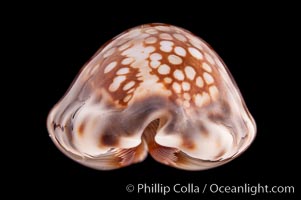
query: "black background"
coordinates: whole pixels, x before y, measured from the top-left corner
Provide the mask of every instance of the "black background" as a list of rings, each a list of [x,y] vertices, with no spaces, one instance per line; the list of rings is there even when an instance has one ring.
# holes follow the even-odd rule
[[[168,185],[193,183],[199,185],[216,183],[222,185],[262,184],[275,185],[295,185],[295,193],[298,193],[297,178],[299,165],[298,144],[297,136],[300,132],[297,128],[299,119],[298,112],[297,95],[299,91],[295,87],[299,83],[293,68],[300,67],[296,60],[294,47],[298,46],[294,37],[297,25],[297,15],[293,8],[282,5],[239,5],[230,9],[215,5],[199,7],[193,5],[176,9],[167,7],[153,7],[151,11],[144,10],[144,6],[137,10],[132,9],[119,12],[112,6],[99,6],[91,4],[86,7],[79,5],[77,9],[55,5],[41,5],[36,9],[24,12],[17,21],[25,27],[15,40],[23,43],[18,48],[17,55],[21,51],[26,54],[26,67],[22,64],[19,75],[26,79],[23,83],[27,93],[22,102],[25,124],[18,133],[21,152],[13,173],[12,184],[13,188],[28,188],[22,194],[32,196],[72,196],[83,195],[87,199],[94,195],[98,199],[109,199],[121,194],[123,198],[136,199],[143,199],[146,194],[127,193],[125,189],[126,184],[151,183],[159,183]],[[98,171],[81,166],[63,155],[54,145],[48,135],[46,128],[46,117],[51,108],[63,95],[81,68],[98,49],[102,44],[123,31],[138,25],[153,22],[161,22],[183,27],[201,37],[211,45],[224,60],[235,79],[250,111],[255,119],[258,131],[255,141],[243,155],[223,166],[205,171],[190,172],[176,169],[159,164],[149,156],[144,162],[114,171]],[[248,195],[227,194],[208,194],[176,194],[174,199],[223,199],[227,197],[238,199],[277,199],[291,199],[297,196],[292,194]],[[156,194],[155,199],[166,199],[162,194]],[[103,10],[109,10],[111,14],[105,14]],[[17,65],[22,61],[17,60]]]

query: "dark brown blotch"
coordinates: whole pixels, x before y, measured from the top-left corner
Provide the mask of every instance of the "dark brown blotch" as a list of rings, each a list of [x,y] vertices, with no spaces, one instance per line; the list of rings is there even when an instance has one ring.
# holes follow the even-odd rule
[[[215,112],[212,112],[208,114],[208,117],[211,121],[216,122],[220,122],[226,120],[226,116],[224,114]]]
[[[80,124],[77,131],[78,131],[78,135],[81,136],[84,134],[85,124],[84,122]]]
[[[195,150],[195,144],[191,139],[183,138],[182,146],[187,149],[193,150],[194,148]]]
[[[205,125],[201,123],[201,124],[198,125],[199,130],[201,134],[205,137],[209,137],[209,133],[208,130]]]
[[[114,146],[118,145],[119,140],[118,139],[116,135],[114,134],[109,134],[105,133],[107,134],[103,134],[100,139],[100,146]]]
[[[222,113],[226,116],[230,115],[231,113],[231,109],[229,104],[225,101],[221,101],[220,104],[220,108]]]

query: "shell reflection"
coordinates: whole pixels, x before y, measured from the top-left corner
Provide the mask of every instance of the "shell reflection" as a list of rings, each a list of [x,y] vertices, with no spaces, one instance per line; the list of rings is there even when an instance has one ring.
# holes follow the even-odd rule
[[[256,125],[245,104],[241,95],[225,65],[215,52],[202,40],[184,29],[169,25],[161,24],[147,24],[129,30],[116,37],[100,49],[83,69],[67,93],[54,107],[49,114],[47,124],[51,138],[60,150],[71,158],[84,165],[101,170],[106,170],[118,168],[143,161],[149,152],[154,159],[164,164],[187,170],[203,170],[221,165],[235,158],[251,144],[255,136]]]

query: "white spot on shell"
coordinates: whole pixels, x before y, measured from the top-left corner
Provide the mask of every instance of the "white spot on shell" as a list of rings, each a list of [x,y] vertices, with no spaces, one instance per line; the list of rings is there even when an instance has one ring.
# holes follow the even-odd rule
[[[171,64],[178,65],[182,63],[182,59],[178,56],[174,55],[169,55],[168,58],[168,60]]]
[[[196,37],[191,37],[190,39],[190,43],[195,47],[202,51],[203,50],[202,43],[200,39]]]
[[[162,55],[158,53],[154,53],[150,55],[150,59],[153,60],[161,60],[162,59]]]
[[[145,48],[144,51],[144,52],[148,54],[153,52],[154,50],[155,52],[155,47],[151,46],[149,46]]]
[[[191,98],[190,94],[189,93],[185,93],[184,92],[183,97],[185,100],[190,100]]]
[[[190,54],[194,57],[198,59],[203,59],[203,54],[197,49],[193,47],[189,47],[188,50]]]
[[[135,90],[135,88],[133,88],[127,91],[128,95],[129,94],[134,92]]]
[[[203,75],[204,78],[206,83],[209,84],[213,83],[214,81],[213,77],[209,74],[208,74],[206,71]]]
[[[172,48],[172,45],[173,47],[174,43],[170,41],[161,41],[160,43],[161,47],[160,45],[160,50],[164,52],[171,52]]]
[[[178,46],[174,48],[174,52],[178,55],[184,57],[186,56],[186,50],[183,48],[179,46]]]
[[[200,94],[196,94],[194,100],[194,101],[196,105],[196,106],[201,107],[202,105],[202,95]]]
[[[185,77],[182,71],[178,69],[176,69],[173,74],[174,78],[178,80],[184,80]]]
[[[127,33],[127,38],[133,38],[138,36],[141,35],[141,30],[137,29],[133,29]]]
[[[132,43],[130,42],[128,42],[122,45],[118,48],[121,52],[122,51],[130,47]]]
[[[180,93],[181,91],[181,87],[179,83],[175,82],[172,84],[173,91],[174,90],[176,93]]]
[[[183,82],[182,85],[183,91],[189,91],[190,89],[190,83],[187,82]]]
[[[123,90],[128,90],[134,86],[135,85],[135,81],[132,81],[128,82],[128,83],[124,85]]]
[[[169,74],[170,70],[170,67],[168,65],[164,64],[160,65],[160,67],[158,68],[158,72],[163,75]]]
[[[208,62],[213,65],[215,64],[214,60],[213,60],[212,56],[211,56],[207,53],[205,53],[205,57]]]
[[[114,61],[112,62],[105,67],[104,72],[104,73],[108,73],[109,72],[116,67],[117,63],[118,62]]]
[[[212,70],[210,66],[205,62],[203,62],[202,67],[202,68],[208,72],[212,72]]]
[[[104,53],[103,57],[106,58],[110,56],[115,52],[115,48],[112,48],[108,50]]]
[[[181,34],[176,33],[172,35],[178,40],[182,42],[186,42],[187,40],[187,38]]]
[[[155,27],[157,30],[164,31],[170,31],[171,30],[170,27],[166,26],[157,26]]]
[[[204,101],[205,104],[209,103],[210,99],[210,97],[208,93],[207,92],[203,92],[202,94]]]
[[[157,38],[155,37],[150,37],[145,39],[145,43],[149,44],[153,44],[157,42]]]
[[[117,75],[121,75],[129,73],[129,68],[125,67],[127,68],[122,68],[117,71],[116,73]]]
[[[131,64],[134,60],[134,58],[130,57],[126,58],[124,58],[121,63],[121,64],[126,65],[127,65]]]
[[[156,34],[159,32],[157,30],[152,28],[149,28],[145,30],[146,33],[151,34]]]
[[[196,74],[196,73],[193,67],[189,66],[186,66],[184,70],[185,70],[185,73],[188,79],[193,80]]]
[[[172,81],[172,79],[168,77],[165,77],[164,80],[165,83],[171,83]]]
[[[109,91],[114,92],[118,90],[120,86],[121,83],[126,80],[126,77],[124,76],[119,76],[115,77],[113,81],[109,87]]]
[[[196,85],[201,88],[205,85],[204,84],[203,80],[199,75],[196,79]]]
[[[166,33],[162,33],[158,36],[162,39],[167,40],[172,40],[173,39],[171,35]]]
[[[150,66],[153,68],[157,68],[161,63],[160,61],[154,60],[150,62]]]
[[[132,97],[132,95],[130,94],[126,96],[123,100],[124,102],[128,102]]]
[[[196,106],[201,107],[206,104],[210,101],[210,99],[209,95],[205,92],[201,95],[202,94],[196,94],[194,99],[194,103],[195,101]]]
[[[217,100],[218,96],[218,90],[216,86],[210,86],[209,91],[210,94],[212,99],[215,100]]]

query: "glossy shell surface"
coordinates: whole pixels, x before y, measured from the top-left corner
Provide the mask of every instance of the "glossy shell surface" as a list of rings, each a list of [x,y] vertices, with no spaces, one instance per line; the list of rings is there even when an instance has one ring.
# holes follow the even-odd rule
[[[48,130],[53,141],[61,151],[71,158],[84,165],[101,170],[115,169],[143,161],[149,152],[154,159],[164,164],[187,170],[203,170],[221,165],[235,158],[251,144],[255,136],[256,126],[233,79],[222,60],[206,42],[186,30],[175,26],[163,24],[147,24],[130,29],[117,36],[103,46],[83,68],[65,95],[54,107],[49,114],[47,122]]]

